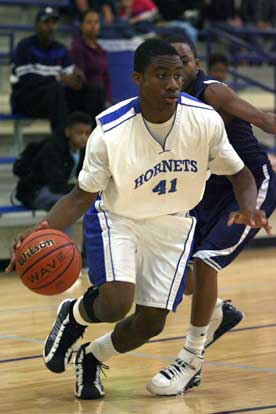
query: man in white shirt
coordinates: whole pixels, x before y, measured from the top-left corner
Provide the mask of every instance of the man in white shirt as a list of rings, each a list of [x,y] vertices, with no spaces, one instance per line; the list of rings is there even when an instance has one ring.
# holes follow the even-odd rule
[[[104,362],[111,357],[137,348],[162,331],[169,310],[175,311],[182,298],[185,282],[185,271],[190,255],[196,221],[188,212],[202,199],[208,169],[213,173],[227,175],[232,183],[241,211],[231,213],[228,224],[241,223],[258,227],[267,226],[267,221],[260,210],[256,210],[256,187],[252,176],[228,141],[221,118],[211,107],[185,94],[180,93],[182,86],[182,61],[173,47],[166,42],[151,38],[140,45],[135,54],[133,78],[139,90],[139,96],[119,103],[97,116],[97,126],[89,138],[84,162],[76,188],[56,204],[46,217],[47,223],[40,223],[37,228],[48,226],[57,229],[62,229],[70,225],[86,212],[84,221],[89,277],[93,285],[77,300],[65,300],[60,306],[56,320],[44,346],[44,360],[47,368],[54,372],[63,372],[72,355],[72,346],[82,335],[88,324],[119,321],[112,332],[80,347],[76,356],[76,396],[82,399],[99,399],[105,394],[98,374]],[[203,362],[198,356],[194,375],[198,373]],[[136,312],[126,318],[135,298]],[[14,261],[14,253],[8,269],[12,268]],[[16,243],[24,238],[20,235]]]

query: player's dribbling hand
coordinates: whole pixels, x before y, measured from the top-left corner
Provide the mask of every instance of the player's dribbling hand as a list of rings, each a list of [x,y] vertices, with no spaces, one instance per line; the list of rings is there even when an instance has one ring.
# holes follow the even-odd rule
[[[257,209],[253,212],[247,211],[239,211],[231,212],[228,217],[227,226],[230,226],[234,224],[242,224],[247,225],[253,228],[263,228],[270,237],[272,234],[272,227],[269,223],[264,211]]]
[[[49,227],[48,222],[44,220],[34,227],[29,229],[22,233],[19,233],[14,240],[13,244],[12,245],[9,250],[10,250],[10,260],[9,264],[5,270],[5,272],[10,272],[14,270],[15,266],[16,251],[20,246],[23,240],[30,234],[38,230],[45,229]]]

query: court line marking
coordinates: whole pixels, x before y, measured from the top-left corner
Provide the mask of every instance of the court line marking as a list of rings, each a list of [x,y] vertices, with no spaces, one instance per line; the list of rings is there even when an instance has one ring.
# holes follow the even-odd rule
[[[276,408],[276,405],[271,405],[269,406],[263,406],[248,408],[239,409],[227,411],[222,411],[211,413],[212,414],[231,414],[244,413],[256,411],[265,410],[269,409]]]
[[[269,373],[276,374],[276,367],[275,369],[271,368],[261,368],[253,366],[245,365],[239,365],[230,363],[210,361],[204,361],[204,365],[215,366],[224,367],[232,369],[240,369],[252,371],[257,372],[264,372]],[[133,352],[132,350],[129,354],[135,356],[133,357],[138,357],[146,359],[160,360],[165,361],[171,361],[175,359],[175,355],[161,356],[160,355],[156,356],[145,353]]]
[[[44,340],[13,335],[0,335],[0,340],[7,339],[12,339],[21,342],[40,343],[44,343]],[[272,323],[272,324],[259,325],[240,328],[235,328],[228,332],[232,333],[246,331],[250,330],[263,329],[272,327],[276,327],[276,323]],[[173,337],[154,339],[148,341],[148,343],[154,343],[171,341],[176,340],[182,340],[186,338],[186,336],[176,336],[178,337]],[[0,360],[1,364],[2,360]]]
[[[205,361],[205,365],[219,366],[231,368],[238,369],[252,370],[256,372],[267,372],[271,373],[276,374],[276,369],[264,368],[260,368],[252,366],[231,364],[232,363],[218,362],[211,362]],[[176,355],[164,357],[160,356],[153,356],[149,354],[132,351],[128,353],[134,356],[148,359],[152,359],[168,361],[174,359]],[[19,337],[15,335],[0,335],[0,339],[14,339],[20,341],[24,341],[36,343],[43,343],[43,340],[29,338]],[[32,356],[20,357],[0,360],[0,363],[6,363],[26,360],[38,358],[42,358],[42,355],[34,355]],[[253,327],[237,328],[228,332],[232,333],[248,330],[265,328],[272,327],[276,327],[276,323],[272,324],[264,325],[260,325]],[[177,340],[185,338],[184,335],[180,337],[161,338],[155,340],[151,340],[147,343],[165,342],[168,341]]]
[[[227,367],[225,368],[244,370],[256,372],[262,372],[267,373],[276,374],[276,369],[270,368],[261,368],[253,366],[245,365],[239,365],[230,363],[210,361],[205,361],[205,365],[212,366]],[[167,362],[175,359],[175,355],[162,356],[158,355],[153,355],[145,353],[133,352],[129,352],[128,354],[136,358],[139,358],[155,360],[159,360]],[[14,358],[4,360],[0,360],[0,363],[16,362],[26,360],[42,358],[42,355],[33,355],[35,356],[30,356]]]
[[[0,310],[0,315],[4,314],[21,313],[28,313],[36,311],[45,311],[54,309],[55,310],[57,309],[60,303],[59,301],[59,303],[51,305],[40,306],[36,307],[18,308]],[[259,292],[261,290],[266,290],[268,285],[264,285],[262,280],[261,282],[256,282],[252,287],[249,285],[245,283],[246,284],[240,284],[237,286],[225,287],[220,289],[221,292],[231,292],[240,291],[240,289],[246,288],[248,292],[249,291],[257,288],[255,287],[259,285],[260,285],[258,288]],[[271,288],[275,283],[276,285],[276,280],[272,280],[269,283]],[[184,301],[189,299],[184,297]]]
[[[5,314],[24,313],[29,313],[39,311],[37,312],[43,311],[47,311],[52,309],[56,310],[58,306],[59,305],[50,305],[46,306],[35,307],[25,308],[16,308],[12,309],[0,310],[0,315]]]
[[[38,343],[43,343],[44,341],[40,339],[31,338],[25,337],[14,335],[0,335],[0,340],[5,339],[13,339],[20,342]]]
[[[259,325],[246,327],[240,328],[236,328],[229,331],[230,332],[232,333],[245,331],[250,330],[261,329],[265,328],[276,327],[276,323],[271,323],[273,324]],[[174,337],[164,338],[149,340],[148,343],[163,342],[173,340],[177,340],[184,339],[187,337],[185,336],[177,336],[179,337]]]

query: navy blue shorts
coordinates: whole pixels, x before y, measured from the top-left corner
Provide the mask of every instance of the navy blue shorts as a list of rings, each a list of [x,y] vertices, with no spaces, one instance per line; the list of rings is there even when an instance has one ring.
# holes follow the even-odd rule
[[[212,185],[207,186],[203,199],[193,212],[198,221],[195,234],[194,248],[192,257],[198,257],[214,269],[219,270],[225,267],[233,261],[248,243],[255,236],[259,229],[253,229],[248,226],[234,224],[227,228],[227,220],[230,212],[240,210],[231,187],[218,187],[216,188]],[[258,190],[257,207],[265,211],[267,218],[272,214],[276,206],[276,174],[265,164],[261,173],[255,176],[256,183]]]

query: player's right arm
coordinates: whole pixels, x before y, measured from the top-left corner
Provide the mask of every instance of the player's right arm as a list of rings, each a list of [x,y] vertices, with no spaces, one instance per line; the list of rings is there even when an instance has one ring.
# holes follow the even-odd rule
[[[20,246],[21,242],[31,233],[46,227],[62,230],[71,225],[83,215],[95,200],[101,190],[105,189],[111,176],[108,165],[108,159],[105,145],[102,138],[101,132],[98,126],[90,136],[87,144],[85,157],[82,169],[78,178],[78,183],[71,192],[60,199],[51,209],[43,220],[36,226],[18,235],[15,239],[10,249],[11,260],[5,271],[9,272],[13,270],[14,266],[16,251]]]
[[[237,117],[252,124],[268,133],[275,134],[276,132],[276,121],[274,113],[263,112],[241,98],[229,87],[221,83],[212,83],[204,90],[204,97],[205,101],[221,114],[225,122],[229,122],[228,117]]]

